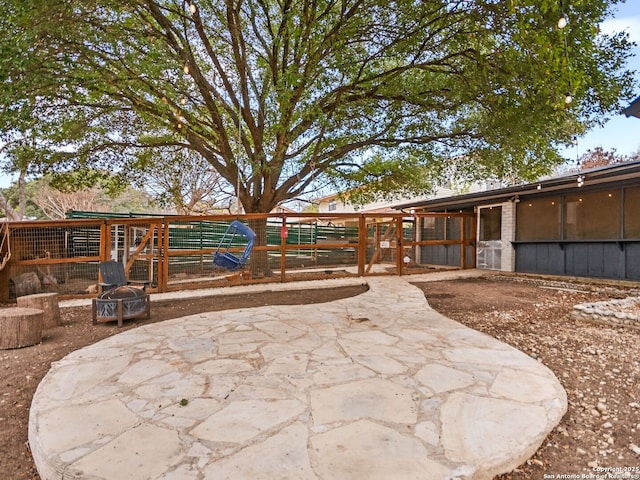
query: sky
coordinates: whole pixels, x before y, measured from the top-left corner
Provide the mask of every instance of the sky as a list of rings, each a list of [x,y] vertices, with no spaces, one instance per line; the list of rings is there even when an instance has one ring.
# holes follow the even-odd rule
[[[615,149],[618,154],[629,155],[640,150],[640,119],[633,117],[628,118],[623,114],[612,115],[608,122],[602,127],[594,128],[578,139],[577,145],[565,149],[560,152],[564,157],[570,160],[575,160],[588,150],[592,150],[597,147],[601,147],[608,152]],[[634,93],[636,99],[640,94],[640,0],[626,0],[626,2],[616,6],[614,16],[603,23],[600,27],[604,33],[610,33],[622,31],[628,32],[631,40],[638,44],[633,51],[634,56],[629,60],[628,68],[636,71]],[[5,174],[0,174],[0,188],[7,188],[14,179]]]

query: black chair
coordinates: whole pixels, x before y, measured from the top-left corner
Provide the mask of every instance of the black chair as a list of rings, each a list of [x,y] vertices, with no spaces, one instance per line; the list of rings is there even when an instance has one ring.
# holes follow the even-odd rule
[[[147,281],[131,281],[127,280],[123,264],[114,260],[99,263],[99,267],[102,279],[102,282],[99,282],[99,286],[103,288],[103,290],[107,290],[126,285],[141,286],[144,291],[146,291],[146,286],[150,283]]]

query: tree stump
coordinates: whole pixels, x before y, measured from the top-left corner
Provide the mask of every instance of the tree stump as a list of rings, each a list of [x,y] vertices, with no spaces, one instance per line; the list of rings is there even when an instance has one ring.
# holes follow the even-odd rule
[[[41,293],[43,294],[38,294],[23,296],[17,298],[17,306],[19,307],[39,309],[44,311],[43,322],[43,328],[46,329],[61,325],[61,318],[57,293]]]
[[[38,309],[28,308],[17,307],[13,308],[6,308],[0,309],[0,349],[10,349],[19,348],[36,344],[42,342],[43,318],[44,312]]]

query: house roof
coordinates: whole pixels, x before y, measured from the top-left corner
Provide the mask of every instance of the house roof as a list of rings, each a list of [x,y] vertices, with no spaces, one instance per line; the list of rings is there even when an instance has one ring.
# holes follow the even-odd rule
[[[623,110],[623,112],[627,117],[632,116],[639,118],[640,118],[640,96],[634,100],[628,107]]]
[[[337,193],[331,193],[331,194],[318,198],[315,201],[319,203],[320,202],[332,200],[337,198],[339,194]]]
[[[470,208],[479,204],[500,203],[508,200],[518,195],[538,195],[578,188],[578,177],[581,176],[583,180],[583,188],[620,182],[633,179],[640,180],[640,161],[634,161],[574,172],[564,175],[542,180],[532,183],[462,195],[397,205],[393,207],[402,211],[412,208],[432,211]]]

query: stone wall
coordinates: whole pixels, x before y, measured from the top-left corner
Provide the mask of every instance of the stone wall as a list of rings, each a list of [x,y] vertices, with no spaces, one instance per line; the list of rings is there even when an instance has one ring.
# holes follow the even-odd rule
[[[596,323],[638,329],[640,330],[640,297],[635,296],[622,299],[614,299],[606,301],[579,304],[574,306],[572,314],[577,319],[590,321]]]

